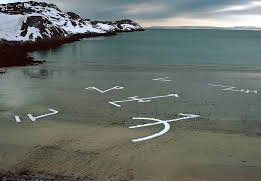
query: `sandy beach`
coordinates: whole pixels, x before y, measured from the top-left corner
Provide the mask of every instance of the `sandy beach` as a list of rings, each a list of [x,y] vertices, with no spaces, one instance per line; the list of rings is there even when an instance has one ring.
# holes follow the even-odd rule
[[[37,175],[39,173],[91,178],[95,180],[207,180],[256,180],[260,177],[261,145],[260,137],[256,136],[251,137],[240,134],[231,134],[218,132],[202,131],[198,131],[174,126],[169,133],[161,137],[147,142],[133,143],[129,140],[138,136],[148,135],[156,130],[150,129],[132,130],[124,127],[114,126],[103,127],[101,126],[91,126],[80,124],[60,124],[47,121],[34,125],[30,129],[25,132],[21,129],[16,130],[16,134],[10,134],[2,130],[1,134],[0,167],[2,172],[11,171],[18,173],[24,171]]]
[[[130,181],[149,181],[196,180],[259,181],[261,177],[261,117],[260,113],[261,101],[261,65],[255,65],[259,60],[259,50],[244,42],[253,42],[260,34],[249,32],[234,32],[198,30],[149,30],[142,33],[122,34],[118,36],[80,41],[47,51],[36,52],[32,55],[35,59],[46,60],[46,63],[36,66],[17,67],[9,68],[0,77],[0,178],[36,180],[67,180]],[[135,143],[131,140],[158,133],[164,129],[163,124],[131,129],[129,127],[152,122],[154,121],[133,119],[143,117],[162,121],[177,119],[180,113],[200,115],[200,117],[169,123],[170,130],[158,137],[145,141]],[[245,61],[248,55],[255,55],[252,59],[252,64]],[[227,52],[233,43],[239,46]],[[227,37],[218,43],[219,37]],[[38,118],[46,113],[48,116]],[[161,43],[155,47],[155,42]],[[239,51],[241,55],[234,54]],[[200,44],[204,40],[205,44]]]

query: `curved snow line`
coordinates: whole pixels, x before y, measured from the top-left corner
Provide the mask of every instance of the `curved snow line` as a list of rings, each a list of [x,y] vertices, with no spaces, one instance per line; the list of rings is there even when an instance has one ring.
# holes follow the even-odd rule
[[[168,122],[157,119],[151,118],[134,118],[132,119],[139,120],[150,120],[155,121],[159,124],[163,124],[164,125],[164,129],[161,131],[152,135],[136,139],[131,140],[134,142],[139,142],[144,141],[158,137],[162,135],[163,135],[168,132],[170,128],[170,124]],[[128,127],[131,128],[137,128],[134,126],[132,127]]]

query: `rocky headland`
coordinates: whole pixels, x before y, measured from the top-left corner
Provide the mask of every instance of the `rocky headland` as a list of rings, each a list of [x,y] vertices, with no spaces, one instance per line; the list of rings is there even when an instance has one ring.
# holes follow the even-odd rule
[[[29,2],[21,2],[4,4],[0,4],[0,23],[5,26],[0,26],[0,67],[29,65],[45,62],[43,61],[37,61],[28,55],[28,53],[33,51],[54,48],[66,43],[80,40],[84,38],[103,36],[108,36],[117,35],[117,33],[123,32],[144,31],[144,29],[137,23],[131,20],[126,19],[117,21],[93,21],[89,19],[85,19],[72,12],[64,12],[57,7],[56,5],[44,2],[27,1]]]

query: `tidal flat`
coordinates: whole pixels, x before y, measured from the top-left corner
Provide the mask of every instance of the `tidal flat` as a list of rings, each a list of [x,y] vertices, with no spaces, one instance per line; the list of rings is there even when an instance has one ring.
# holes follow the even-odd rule
[[[217,82],[226,85],[232,85],[253,90],[260,90],[260,84],[261,74],[256,70],[248,70],[237,71],[237,69],[225,70],[220,69],[216,70],[202,67],[198,70],[189,66],[160,67],[158,72],[156,66],[143,67],[89,65],[84,68],[77,67],[77,72],[72,68],[62,70],[57,67],[45,68],[49,63],[35,67],[22,67],[9,69],[6,74],[1,75],[1,85],[6,84],[1,89],[1,104],[0,159],[0,166],[2,174],[11,171],[15,173],[26,172],[35,175],[49,175],[68,176],[68,178],[85,178],[97,180],[201,180],[254,180],[260,177],[261,158],[260,117],[258,109],[261,103],[259,94],[229,91],[224,91],[222,87],[212,87],[207,84]],[[159,125],[143,128],[129,129],[130,126],[148,123],[148,121],[133,120],[132,117],[145,117],[166,120],[177,118],[179,113],[200,114],[199,118],[170,123],[171,129],[164,135],[144,142],[134,143],[130,140],[154,134],[162,130],[163,126]],[[120,108],[107,103],[111,101],[123,100],[129,97],[136,96],[142,98],[172,94],[177,93],[180,97],[169,97],[154,99],[149,102],[122,102]],[[26,114],[36,116],[49,113],[48,109],[58,110],[58,114],[43,118],[32,122]],[[84,89],[93,86],[105,90],[115,86],[121,86],[125,89],[109,91],[103,94],[97,91]],[[173,81],[168,82],[151,80],[159,77],[167,77]],[[14,115],[20,116],[21,122],[17,124]],[[235,76],[246,81],[234,82]]]
[[[260,180],[261,158],[261,117],[260,113],[261,101],[261,65],[259,65],[259,45],[253,50],[248,42],[257,42],[251,38],[257,35],[253,31],[251,36],[246,32],[237,32],[232,36],[232,40],[219,38],[228,36],[225,32],[209,31],[210,37],[195,36],[191,41],[188,30],[168,31],[169,36],[159,37],[160,30],[150,30],[143,33],[124,34],[114,37],[92,39],[65,45],[57,49],[39,52],[34,52],[33,57],[47,60],[44,65],[8,68],[5,73],[0,75],[0,175],[22,176],[42,178],[42,176],[60,178],[64,180],[203,180]],[[164,129],[163,124],[131,129],[129,127],[153,122],[153,120],[170,120],[178,118],[179,113],[201,115],[197,118],[168,123],[171,127],[165,134],[149,140],[135,143],[131,140],[158,133]],[[229,46],[227,42],[233,43],[236,39],[241,56],[234,54],[235,49],[223,51],[219,46]],[[52,112],[48,109],[57,110],[57,114],[40,117]],[[138,120],[134,117],[153,118],[150,120]],[[202,32],[195,31],[191,34],[204,36]],[[194,45],[205,40],[208,44]],[[123,88],[105,91],[117,86]],[[89,87],[94,87],[101,90],[85,89]],[[28,114],[38,119],[32,121]],[[154,33],[158,39],[150,39]],[[117,102],[118,107],[108,102]],[[179,96],[166,96],[175,93]],[[20,121],[15,120],[15,116],[19,117]],[[160,42],[156,47],[154,41]],[[240,61],[235,65],[236,58]],[[216,36],[220,41],[216,42]],[[243,62],[248,59],[252,61]]]

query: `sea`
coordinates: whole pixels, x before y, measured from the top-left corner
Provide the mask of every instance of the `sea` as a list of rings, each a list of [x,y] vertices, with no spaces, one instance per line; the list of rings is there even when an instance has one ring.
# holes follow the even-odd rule
[[[137,124],[132,117],[144,117],[165,120],[178,118],[180,113],[201,115],[199,119],[187,120],[176,125],[179,127],[194,130],[202,130],[222,132],[234,132],[242,134],[255,135],[261,132],[261,32],[255,31],[172,29],[149,29],[143,32],[122,33],[116,36],[90,38],[63,45],[55,49],[33,52],[32,56],[38,59],[47,61],[42,65],[8,68],[6,73],[0,75],[0,128],[14,132],[18,129],[30,130],[32,125],[47,122],[66,123],[108,126],[115,125],[125,127]],[[110,103],[119,101],[119,107]],[[49,109],[59,111],[53,115],[47,115],[54,112]],[[28,114],[36,118],[33,122]],[[169,96],[177,93],[178,96]]]

